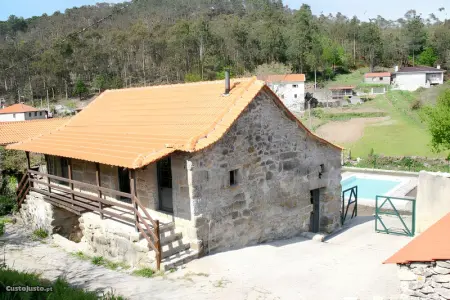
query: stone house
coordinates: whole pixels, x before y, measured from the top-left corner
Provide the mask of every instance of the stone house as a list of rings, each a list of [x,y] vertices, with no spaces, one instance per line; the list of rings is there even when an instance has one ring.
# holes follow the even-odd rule
[[[450,240],[448,232],[450,227],[450,213],[449,213],[410,242],[387,260],[383,263],[389,264],[390,263],[398,265],[398,274],[400,281],[401,295],[401,299],[450,299]]]
[[[442,70],[438,65],[437,68],[423,66],[411,67],[404,67],[399,69],[396,65],[395,71],[392,75],[392,84],[395,89],[413,91],[417,90],[419,88],[429,88],[435,85],[440,85],[444,83],[444,76],[445,70]]]
[[[144,265],[162,262],[166,269],[203,254],[242,247],[276,239],[288,238],[307,231],[331,232],[340,226],[341,162],[341,148],[311,133],[284,105],[264,82],[252,78],[233,80],[227,84],[221,81],[113,90],[106,91],[60,128],[8,147],[13,149],[45,154],[48,172],[29,172],[29,191],[22,203],[21,213],[34,227],[39,226],[54,232],[56,228],[78,227],[82,242],[89,251],[110,259]],[[64,221],[54,219],[60,209],[69,210],[75,217],[63,216]]]
[[[47,111],[45,110],[37,109],[33,107],[20,103],[18,104],[14,104],[10,106],[0,109],[0,122],[4,122],[23,121],[39,119],[47,119]]]
[[[282,101],[286,107],[295,113],[299,113],[305,110],[305,84],[306,78],[304,74],[287,74],[285,75],[273,75],[261,76],[260,79],[265,81],[266,83],[272,90]]]

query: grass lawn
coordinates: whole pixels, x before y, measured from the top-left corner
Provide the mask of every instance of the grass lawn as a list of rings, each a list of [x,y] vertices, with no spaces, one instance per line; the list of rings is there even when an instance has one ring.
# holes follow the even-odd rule
[[[434,157],[440,157],[445,158],[448,153],[434,153],[430,145],[431,141],[431,137],[426,127],[426,124],[421,123],[418,112],[411,110],[410,106],[416,97],[414,93],[398,91],[394,91],[384,96],[379,96],[371,102],[366,103],[361,107],[371,107],[380,109],[388,113],[391,119],[392,124],[386,125],[370,125],[365,128],[363,137],[355,143],[344,145],[347,149],[351,149],[353,157],[366,157],[373,147],[375,153],[390,156],[411,156]]]

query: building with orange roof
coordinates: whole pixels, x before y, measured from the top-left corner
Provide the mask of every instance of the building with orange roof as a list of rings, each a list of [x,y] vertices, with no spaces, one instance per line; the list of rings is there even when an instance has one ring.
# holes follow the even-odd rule
[[[384,262],[386,264],[397,264],[399,268],[399,275],[401,283],[402,295],[403,299],[408,299],[412,296],[423,299],[450,299],[450,239],[449,235],[450,227],[450,212]]]
[[[389,72],[376,72],[372,73],[366,73],[364,76],[364,82],[368,84],[383,84],[390,85],[391,83],[391,73]]]
[[[29,171],[30,178],[18,186],[27,192],[19,193],[22,214],[30,222],[36,219],[36,207],[57,219],[56,210],[63,209],[81,217],[80,224],[75,223],[78,218],[66,218],[64,228],[79,228],[84,236],[81,242],[97,253],[107,258],[126,261],[130,264],[152,264],[160,261],[167,269],[203,254],[251,245],[269,240],[292,237],[306,231],[318,231],[331,232],[340,226],[341,162],[341,148],[315,135],[302,124],[264,82],[253,78],[113,90],[105,91],[78,114],[57,129],[8,146],[12,149],[45,154],[48,173]],[[39,221],[50,232],[58,222],[49,217]],[[44,181],[34,180],[34,176],[41,176],[48,179]]]
[[[37,109],[33,107],[26,105],[22,103],[17,103],[19,104],[14,104],[5,108],[0,109],[0,122],[5,122],[22,121],[40,119],[47,119],[47,111],[45,110]]]
[[[69,120],[66,118],[54,118],[50,119],[39,119],[27,121],[13,122],[0,122],[0,145],[4,146],[5,145],[11,144],[23,141],[42,134],[47,133],[63,125],[63,124]]]
[[[259,79],[264,80],[267,84],[279,97],[283,102],[288,109],[295,113],[299,113],[305,110],[305,83],[306,79],[304,74],[287,74],[285,75],[270,75],[260,76]]]

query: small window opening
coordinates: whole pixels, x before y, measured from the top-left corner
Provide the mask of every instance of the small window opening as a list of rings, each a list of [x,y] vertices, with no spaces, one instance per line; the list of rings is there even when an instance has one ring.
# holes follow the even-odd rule
[[[31,111],[29,114],[29,117],[31,117],[32,113],[31,115]]]
[[[16,114],[13,114],[13,118],[16,118]]]
[[[229,180],[230,186],[234,186],[238,184],[238,171],[236,168],[235,170],[231,170],[229,173]]]
[[[296,95],[298,94],[294,94],[294,98],[298,99],[297,98],[298,96]]]
[[[291,86],[294,88],[298,88],[298,85],[295,84]]]
[[[39,115],[42,116],[42,112],[43,111],[39,112]]]
[[[379,80],[382,81],[383,79],[383,77],[379,77]]]
[[[34,116],[36,117],[37,116],[37,112],[34,112]]]

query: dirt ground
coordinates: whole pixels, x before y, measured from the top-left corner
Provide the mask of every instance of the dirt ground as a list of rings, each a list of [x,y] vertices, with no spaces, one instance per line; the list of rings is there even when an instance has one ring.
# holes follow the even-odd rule
[[[370,124],[374,124],[381,125],[386,122],[390,122],[390,117],[377,117],[373,118],[356,118],[346,121],[342,121],[330,122],[318,128],[316,132],[319,136],[327,140],[329,140],[339,144],[340,143],[350,143],[355,142],[363,136],[365,127]]]

